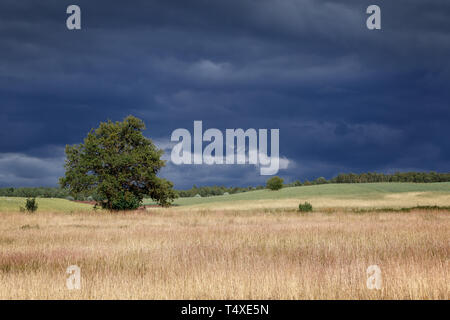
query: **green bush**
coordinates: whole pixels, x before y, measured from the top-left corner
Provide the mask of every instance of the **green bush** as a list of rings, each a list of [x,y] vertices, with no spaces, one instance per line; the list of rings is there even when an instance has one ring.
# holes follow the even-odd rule
[[[25,208],[28,212],[32,213],[36,211],[38,207],[37,203],[35,198],[28,198],[27,200],[26,198]]]
[[[74,197],[70,196],[68,196],[64,199],[71,201],[74,201],[75,200]]]
[[[299,206],[299,211],[302,212],[311,212],[313,209],[312,205],[308,202],[302,203],[304,204],[300,203]]]
[[[282,188],[283,186],[283,179],[277,176],[275,176],[267,180],[266,184],[266,188],[270,189],[271,190],[278,190]]]
[[[141,200],[131,192],[127,192],[120,194],[116,194],[114,198],[110,198],[110,201],[109,206],[103,205],[103,209],[104,208],[112,210],[134,210],[139,208],[141,203]]]

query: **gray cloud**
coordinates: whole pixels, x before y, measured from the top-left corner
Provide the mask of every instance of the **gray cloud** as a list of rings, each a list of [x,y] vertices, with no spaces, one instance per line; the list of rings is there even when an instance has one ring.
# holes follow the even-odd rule
[[[0,187],[11,186],[17,187],[22,186],[54,186],[58,178],[63,175],[64,171],[63,169],[64,159],[61,155],[54,157],[48,157],[42,158],[30,156],[24,154],[10,153],[0,153]]]
[[[55,184],[60,171],[46,170],[44,164],[53,152],[48,146],[63,148],[65,144],[79,143],[90,129],[106,119],[119,120],[130,113],[143,118],[149,128],[145,134],[159,141],[167,140],[174,128],[191,128],[193,120],[202,120],[208,128],[280,128],[281,153],[296,164],[282,173],[287,179],[312,178],[319,175],[328,177],[341,171],[410,169],[450,171],[450,140],[445,138],[450,124],[448,102],[450,98],[450,23],[447,18],[450,12],[450,3],[445,0],[423,1],[419,0],[377,1],[382,10],[382,31],[370,32],[365,27],[365,10],[371,1],[351,0],[343,2],[311,0],[169,1],[136,0],[131,4],[122,1],[90,0],[69,1],[49,0],[44,2],[3,0],[0,4],[0,154],[20,157],[17,161],[5,160],[0,168],[2,184],[28,185]],[[165,168],[177,185],[188,186],[196,177],[205,182],[246,184],[261,179],[254,168],[193,168]],[[76,3],[82,8],[83,30],[72,33],[65,28],[66,6]],[[62,153],[49,163],[62,163]],[[40,177],[33,177],[34,172],[42,172]]]

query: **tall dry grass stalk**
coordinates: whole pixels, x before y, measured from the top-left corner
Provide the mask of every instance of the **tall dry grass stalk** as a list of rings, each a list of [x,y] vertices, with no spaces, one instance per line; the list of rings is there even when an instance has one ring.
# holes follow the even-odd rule
[[[228,211],[213,211],[153,210],[124,214],[86,213],[60,214],[42,212],[32,216],[21,213],[0,213],[0,299],[281,299],[449,299],[449,244],[450,212],[416,211],[408,213],[368,213],[360,214],[341,212],[300,215],[294,212]],[[383,286],[381,290],[369,290],[366,286],[366,268],[374,264],[382,268]],[[82,289],[70,291],[66,287],[66,267],[76,264],[81,267]]]

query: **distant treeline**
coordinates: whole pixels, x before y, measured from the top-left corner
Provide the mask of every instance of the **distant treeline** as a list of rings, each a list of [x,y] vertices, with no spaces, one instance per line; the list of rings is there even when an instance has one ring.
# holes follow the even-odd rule
[[[176,190],[179,197],[190,197],[199,196],[203,197],[230,194],[240,193],[249,191],[256,190],[264,189],[264,186],[248,187],[236,187],[214,186],[208,186],[198,187],[194,185],[191,189],[185,190]]]
[[[52,198],[65,198],[70,196],[68,191],[64,189],[57,187],[26,187],[16,188],[8,187],[6,188],[0,188],[0,196],[13,197],[29,197]]]
[[[392,174],[387,174],[372,172],[358,174],[352,173],[342,173],[333,178],[328,180],[323,177],[321,177],[311,181],[306,180],[302,182],[298,180],[292,183],[286,184],[285,187],[322,184],[331,183],[365,183],[388,182],[403,182],[422,183],[445,182],[450,182],[450,173],[422,172],[399,172]]]
[[[445,182],[450,182],[450,173],[424,172],[398,172],[393,174],[373,173],[369,172],[369,173],[356,174],[352,173],[346,174],[340,174],[332,179],[331,178],[330,183],[359,183],[382,182],[405,182],[422,183]]]
[[[387,182],[404,182],[421,183],[444,182],[450,182],[450,173],[422,172],[399,172],[392,174],[374,173],[370,172],[361,174],[349,173],[342,173],[333,178],[328,180],[323,177],[320,177],[314,180],[304,180],[303,182],[299,180],[289,183],[283,185],[283,187],[291,187],[315,185],[333,183],[364,183]],[[244,188],[238,187],[233,187],[229,188],[222,186],[214,186],[196,187],[194,184],[194,187],[188,190],[177,190],[179,197],[190,197],[199,196],[203,197],[210,196],[239,193],[248,191],[264,189],[265,186],[248,187]]]
[[[398,172],[393,174],[373,173],[370,172],[358,174],[352,173],[340,174],[333,178],[328,180],[323,177],[320,177],[312,181],[304,180],[303,182],[299,180],[284,185],[284,187],[288,187],[305,186],[332,183],[363,183],[386,182],[405,182],[422,183],[445,182],[450,182],[450,173],[422,172]],[[15,197],[29,197],[52,198],[64,198],[74,200],[67,190],[59,188],[43,187],[14,188],[11,187],[7,188],[0,188],[0,196]],[[194,185],[191,189],[185,190],[176,190],[178,197],[204,197],[228,194],[233,194],[256,190],[264,189],[266,186],[246,187],[205,186],[199,187]],[[92,196],[80,196],[75,200],[92,200]]]

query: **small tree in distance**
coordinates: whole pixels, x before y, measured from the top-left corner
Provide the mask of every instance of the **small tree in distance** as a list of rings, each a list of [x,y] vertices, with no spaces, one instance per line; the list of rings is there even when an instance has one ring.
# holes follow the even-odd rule
[[[111,210],[125,210],[138,208],[142,202],[144,196],[149,196],[163,206],[169,206],[176,196],[171,182],[156,176],[165,163],[161,158],[163,151],[156,148],[152,141],[144,136],[142,132],[145,128],[143,121],[133,116],[129,116],[122,122],[114,122],[110,121],[101,123],[98,129],[92,129],[81,144],[72,146],[66,146],[65,176],[60,179],[60,184],[63,188],[67,188],[74,195],[92,195],[99,206]]]
[[[281,189],[283,186],[283,179],[277,176],[275,176],[267,180],[266,184],[266,188],[267,188],[274,191],[277,190]]]
[[[28,198],[27,200],[26,198],[25,209],[30,213],[32,213],[36,211],[38,207],[37,203],[35,198]]]

